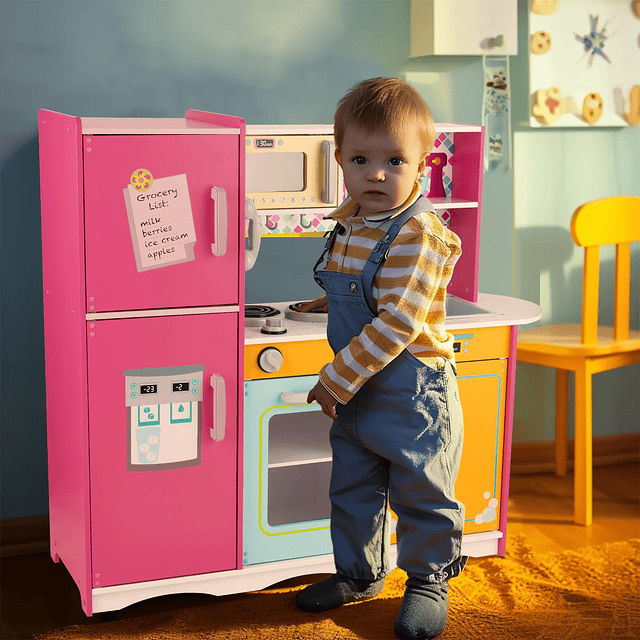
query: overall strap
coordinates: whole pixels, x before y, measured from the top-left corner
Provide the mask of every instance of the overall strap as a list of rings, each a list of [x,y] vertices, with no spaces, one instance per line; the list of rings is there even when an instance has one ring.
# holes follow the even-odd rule
[[[328,255],[339,232],[340,224],[337,220],[333,228],[330,232],[327,232],[328,236],[323,250],[313,269],[314,277],[315,281],[324,289],[322,282],[316,275],[318,268]]]
[[[362,271],[362,281],[363,293],[370,311],[377,316],[377,310],[374,302],[372,293],[374,277],[383,264],[387,257],[390,245],[396,237],[403,225],[414,216],[424,212],[434,210],[432,205],[429,200],[424,197],[419,197],[417,201],[401,214],[396,217],[381,223],[378,228],[387,232],[384,237],[375,245]]]

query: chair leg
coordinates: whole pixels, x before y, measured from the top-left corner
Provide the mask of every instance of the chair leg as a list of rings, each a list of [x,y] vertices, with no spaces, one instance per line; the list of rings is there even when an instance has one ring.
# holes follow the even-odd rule
[[[575,440],[574,493],[574,519],[577,524],[588,526],[592,524],[592,501],[593,497],[592,484],[592,372],[587,359],[582,366],[575,373]]]
[[[567,450],[568,436],[568,411],[569,389],[569,371],[560,369],[556,369],[556,402],[555,425],[555,470],[556,476],[561,477],[566,475],[568,454]]]

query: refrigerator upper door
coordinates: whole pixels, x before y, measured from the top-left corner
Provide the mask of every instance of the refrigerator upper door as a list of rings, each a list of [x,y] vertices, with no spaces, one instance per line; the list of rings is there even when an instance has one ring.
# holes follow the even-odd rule
[[[87,306],[88,313],[99,312],[238,304],[240,293],[239,255],[244,223],[240,227],[240,209],[244,210],[244,202],[239,199],[239,136],[232,134],[186,135],[83,135]]]

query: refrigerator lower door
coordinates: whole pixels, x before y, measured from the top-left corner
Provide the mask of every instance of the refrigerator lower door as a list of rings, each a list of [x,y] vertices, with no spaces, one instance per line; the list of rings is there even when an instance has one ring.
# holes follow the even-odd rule
[[[88,333],[92,583],[93,588],[233,569],[237,566],[238,382],[238,313],[219,313],[202,315],[102,320],[89,323]],[[225,381],[224,412],[219,411],[209,381],[213,374]],[[215,420],[224,420],[225,439],[217,442],[209,435]]]

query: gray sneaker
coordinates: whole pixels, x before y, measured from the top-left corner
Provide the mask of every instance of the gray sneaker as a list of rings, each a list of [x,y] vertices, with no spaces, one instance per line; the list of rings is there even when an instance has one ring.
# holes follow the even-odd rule
[[[406,583],[406,587],[402,607],[394,625],[394,631],[397,637],[403,640],[424,640],[434,638],[443,632],[447,620],[449,599],[448,594],[449,586],[447,581],[440,584],[431,584],[415,578],[409,578]]]
[[[345,604],[372,598],[380,594],[384,586],[384,578],[373,581],[349,578],[335,573],[330,577],[318,583],[306,587],[296,594],[296,603],[299,608],[308,612],[321,612],[341,606]]]

